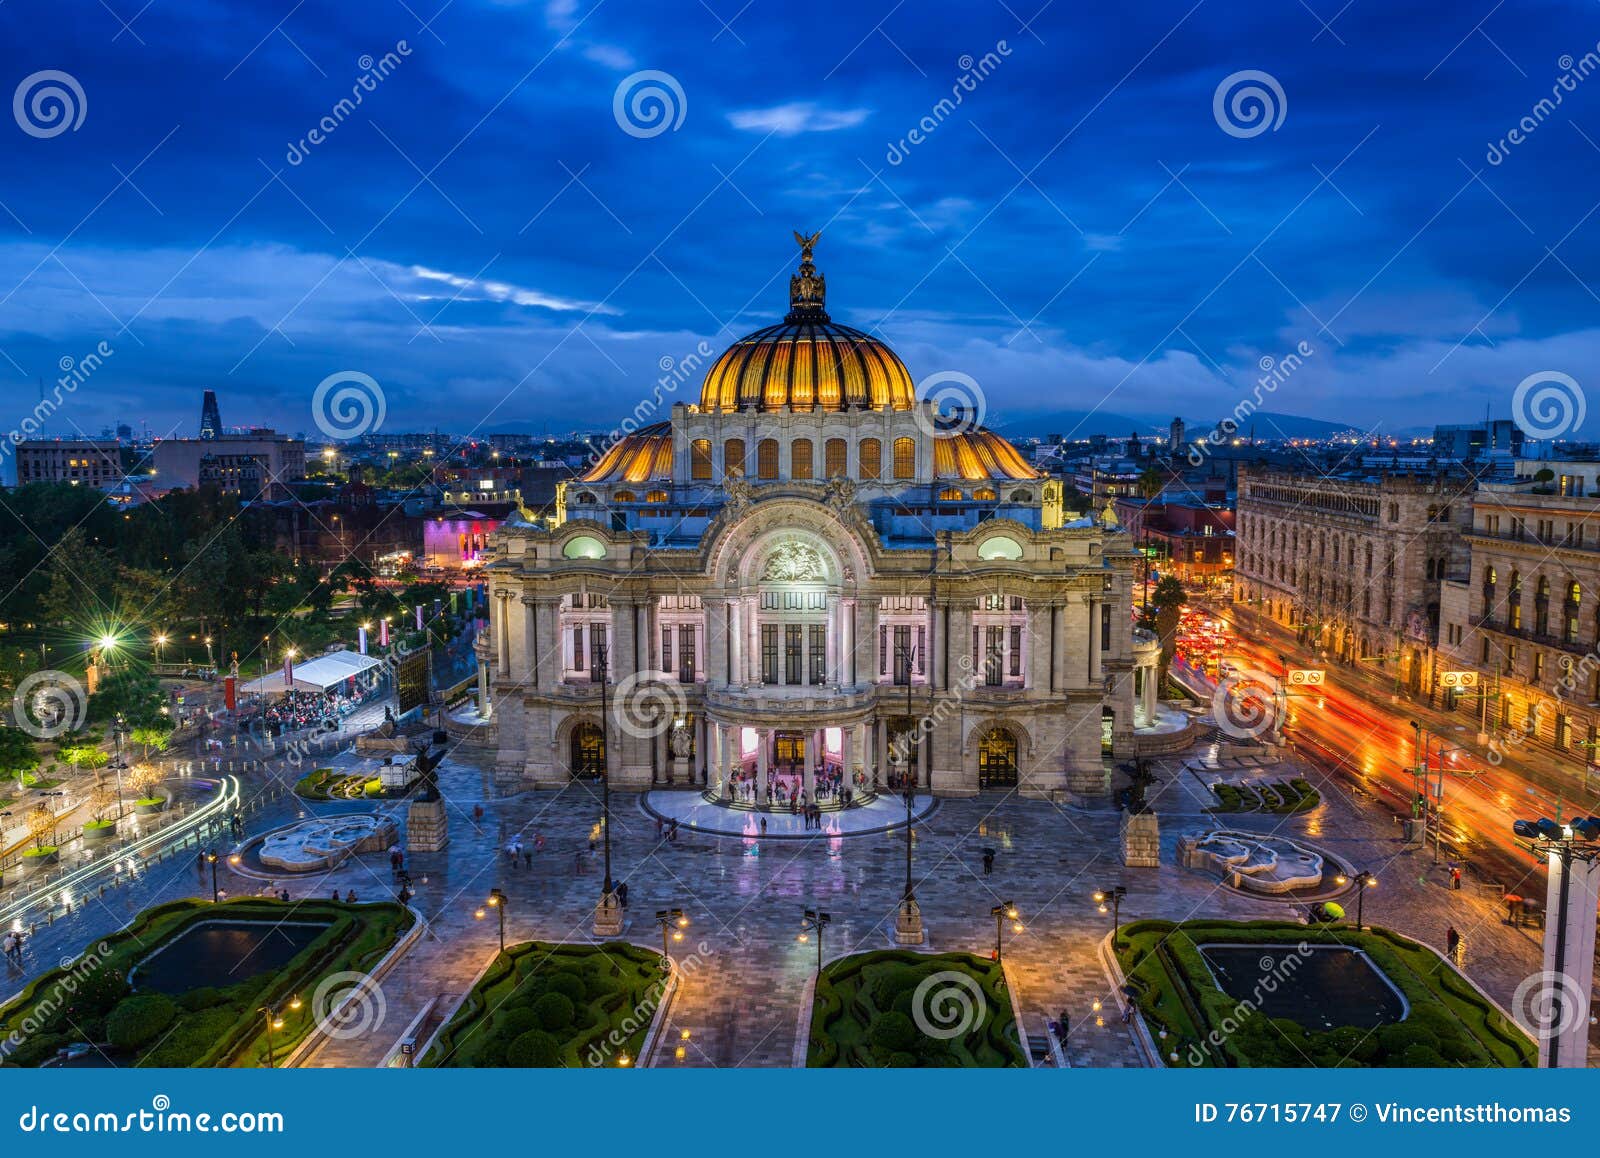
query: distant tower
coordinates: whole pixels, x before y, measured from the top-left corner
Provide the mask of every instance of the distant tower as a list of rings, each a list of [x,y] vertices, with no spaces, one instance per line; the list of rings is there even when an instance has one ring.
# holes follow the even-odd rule
[[[1138,459],[1142,454],[1139,437],[1137,431],[1131,434],[1126,447],[1126,457]]]
[[[1170,454],[1176,454],[1183,445],[1185,437],[1185,424],[1181,417],[1175,417],[1170,424],[1168,448]]]
[[[204,391],[199,431],[199,438],[208,440],[217,438],[221,432],[221,427],[218,404],[215,392],[209,389]]]

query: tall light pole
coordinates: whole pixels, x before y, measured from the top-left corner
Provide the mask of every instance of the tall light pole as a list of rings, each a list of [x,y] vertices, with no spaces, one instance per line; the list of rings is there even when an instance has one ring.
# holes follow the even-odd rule
[[[264,1016],[266,1031],[268,1068],[275,1068],[275,1050],[273,1036],[274,1030],[283,1030],[285,1022],[280,1010],[273,1006],[258,1007],[257,1011]],[[302,1001],[297,995],[290,998],[288,1007],[293,1010],[301,1009]]]
[[[500,953],[505,953],[505,935],[506,913],[508,900],[506,895],[500,888],[496,887],[491,889],[485,903],[487,907],[495,909],[497,914],[499,942]],[[481,920],[487,916],[486,908],[480,907],[474,913],[475,918]]]
[[[797,939],[801,943],[806,942],[813,931],[816,935],[816,966],[819,976],[822,966],[823,942],[824,929],[832,921],[829,913],[806,908],[803,915],[802,930]]]
[[[996,920],[996,942],[994,954],[994,959],[998,964],[1002,959],[1004,921],[1010,919],[1013,923],[1013,932],[1020,933],[1024,930],[1020,922],[1019,913],[1013,902],[1008,901],[992,907],[991,914]]]
[[[1120,905],[1127,894],[1126,886],[1115,885],[1110,887],[1097,890],[1092,897],[1098,904],[1100,914],[1110,912],[1113,918],[1112,926],[1112,946],[1114,951],[1117,945],[1120,931]]]
[[[214,905],[219,902],[219,893],[217,871],[218,855],[215,850],[211,850],[206,853],[206,860],[210,869]]]
[[[1587,1045],[1589,995],[1593,974],[1592,948],[1595,928],[1595,862],[1600,859],[1600,817],[1574,817],[1566,822],[1547,818],[1514,821],[1513,834],[1524,840],[1529,851],[1547,857],[1556,904],[1555,927],[1546,926],[1544,953],[1547,976],[1558,980],[1547,986],[1549,1015],[1538,1028],[1538,1036],[1549,1043],[1544,1052],[1545,1068],[1559,1068],[1564,1051],[1574,1064],[1581,1066]],[[1576,910],[1572,905],[1571,888],[1575,863],[1584,866],[1580,884],[1581,892]],[[1578,940],[1576,947],[1569,947],[1569,937]],[[1577,1005],[1568,1015],[1567,1002]]]
[[[600,936],[618,936],[623,926],[621,907],[615,893],[612,875],[610,799],[610,766],[612,754],[609,736],[608,657],[608,644],[600,643],[596,647],[591,667],[593,678],[599,682],[601,691],[601,717],[602,829],[604,872],[601,897],[596,910],[593,932]]]
[[[684,935],[681,930],[689,925],[689,920],[681,908],[657,910],[655,918],[662,935],[662,967],[664,972],[670,972],[671,964],[668,940],[670,934],[673,940],[681,941]]]

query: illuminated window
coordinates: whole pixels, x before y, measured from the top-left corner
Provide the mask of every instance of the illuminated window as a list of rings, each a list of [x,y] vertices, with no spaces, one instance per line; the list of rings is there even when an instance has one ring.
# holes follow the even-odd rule
[[[725,441],[724,446],[724,477],[741,477],[745,474],[746,466],[746,452],[744,439],[733,438]]]
[[[645,500],[648,503],[664,503],[668,501],[668,492],[664,490],[654,490],[647,493]]]
[[[631,503],[636,501],[636,497],[633,492],[624,490],[616,492],[613,496],[613,501],[620,503]]]
[[[779,450],[777,441],[772,439],[763,439],[758,444],[757,452],[758,464],[758,479],[778,479],[779,465]]]
[[[974,489],[973,496],[974,500],[983,501],[994,501],[996,498],[996,493],[993,488],[985,487]]]
[[[845,477],[847,473],[847,445],[844,439],[832,438],[825,441],[824,458],[824,474],[828,479]]]
[[[895,440],[893,447],[893,470],[895,479],[910,479],[914,477],[915,469],[915,441],[907,436]]]
[[[706,439],[696,439],[691,442],[691,479],[696,480],[710,480],[713,476],[712,465],[711,442]]]
[[[961,501],[963,498],[963,492],[958,488],[945,488],[940,491],[939,498],[942,501]]]
[[[808,439],[796,439],[791,444],[791,467],[790,478],[795,479],[811,479],[813,475],[813,443]]]
[[[597,501],[593,494],[585,492],[578,495],[576,501],[581,504],[593,504]]]

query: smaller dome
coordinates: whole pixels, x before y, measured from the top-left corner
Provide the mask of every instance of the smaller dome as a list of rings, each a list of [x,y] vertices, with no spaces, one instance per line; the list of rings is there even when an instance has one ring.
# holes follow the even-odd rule
[[[674,458],[670,422],[660,422],[643,427],[612,445],[598,461],[577,480],[583,483],[640,483],[648,481],[671,479]]]
[[[1030,466],[1013,445],[1001,436],[983,428],[948,432],[935,437],[933,444],[935,478],[965,480],[1036,480],[1046,477],[1043,473]]]

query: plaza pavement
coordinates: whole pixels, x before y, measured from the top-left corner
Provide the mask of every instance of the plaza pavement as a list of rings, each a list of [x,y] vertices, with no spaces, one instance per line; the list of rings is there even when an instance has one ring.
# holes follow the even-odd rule
[[[1145,1061],[1119,1017],[1096,948],[1110,929],[1090,895],[1104,884],[1127,886],[1122,918],[1213,916],[1243,919],[1292,917],[1292,905],[1233,893],[1208,876],[1176,866],[1178,836],[1218,825],[1304,837],[1355,867],[1377,871],[1381,884],[1367,896],[1366,918],[1442,949],[1448,925],[1462,932],[1464,968],[1494,999],[1508,1006],[1518,983],[1540,967],[1536,932],[1503,925],[1497,896],[1453,889],[1429,853],[1402,849],[1389,810],[1304,766],[1263,770],[1264,777],[1306,774],[1324,793],[1320,808],[1301,817],[1208,816],[1207,773],[1184,768],[1217,753],[1203,749],[1159,762],[1151,802],[1162,821],[1162,865],[1155,869],[1125,869],[1117,853],[1117,813],[1077,811],[994,791],[969,800],[945,800],[915,826],[915,889],[927,924],[929,949],[989,953],[994,943],[993,904],[1015,902],[1026,930],[1005,935],[1005,952],[1020,990],[1023,1028],[1037,1040],[1047,1019],[1066,1012],[1073,1026],[1067,1052],[1073,1066],[1138,1066]],[[803,991],[815,965],[815,945],[796,941],[803,908],[830,911],[825,957],[886,946],[904,881],[904,832],[794,840],[717,837],[681,830],[678,842],[663,841],[636,796],[613,794],[613,876],[630,885],[626,940],[659,947],[655,910],[681,906],[693,922],[673,954],[689,967],[654,1064],[666,1066],[790,1066]],[[443,852],[412,856],[415,904],[432,929],[382,982],[383,1018],[368,1034],[329,1041],[309,1058],[310,1066],[378,1065],[429,999],[449,1005],[461,995],[495,952],[495,924],[472,916],[492,886],[509,895],[507,939],[588,940],[599,885],[600,788],[589,783],[501,798],[492,794],[491,754],[461,747],[440,769],[450,813],[450,844]],[[191,865],[168,865],[36,937],[25,974],[43,969],[157,900],[210,891]],[[331,873],[286,882],[295,898],[354,890],[363,901],[394,894],[385,855],[350,861]],[[545,849],[513,867],[502,850],[519,833],[529,851],[542,833]],[[296,810],[292,802],[251,819],[251,832],[283,823]],[[993,875],[982,874],[981,849],[997,850]],[[258,886],[235,879],[234,895]],[[21,986],[14,970],[5,989]]]

